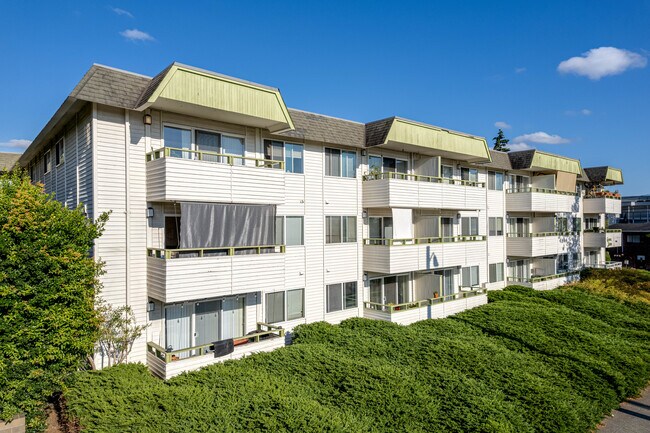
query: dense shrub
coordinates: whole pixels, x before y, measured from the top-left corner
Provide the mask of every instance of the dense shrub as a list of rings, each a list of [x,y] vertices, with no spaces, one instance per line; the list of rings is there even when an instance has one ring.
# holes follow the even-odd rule
[[[423,321],[407,327],[376,321],[352,318],[338,325],[318,323],[297,327],[293,346],[245,359],[218,364],[164,382],[153,378],[143,366],[131,365],[78,374],[66,394],[69,410],[89,432],[230,431],[268,431],[475,432],[587,432],[624,398],[637,393],[650,379],[650,306],[594,294],[583,288],[573,287],[544,292],[515,287],[490,294],[490,303],[447,319]]]

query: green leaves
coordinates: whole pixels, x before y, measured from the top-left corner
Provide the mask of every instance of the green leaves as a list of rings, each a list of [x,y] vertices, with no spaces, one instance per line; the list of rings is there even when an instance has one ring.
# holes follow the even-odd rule
[[[41,185],[32,185],[24,173],[0,174],[0,390],[0,418],[9,419],[17,412],[27,413],[29,426],[36,432],[42,424],[42,409],[51,395],[60,390],[66,376],[83,366],[87,355],[92,353],[97,332],[98,319],[93,307],[100,268],[88,254],[94,241],[101,233],[106,217],[102,217],[96,224],[84,217],[81,209],[67,209],[44,193]]]
[[[230,431],[273,432],[367,431],[372,432],[588,432],[625,397],[635,393],[650,380],[650,307],[642,303],[624,303],[573,286],[543,293],[520,287],[489,293],[489,304],[446,319],[422,321],[406,327],[367,319],[349,319],[337,326],[322,322],[296,327],[292,346],[240,360],[217,364],[166,381],[155,380],[143,365],[124,365],[98,372],[77,373],[65,394],[70,412],[88,432]]]

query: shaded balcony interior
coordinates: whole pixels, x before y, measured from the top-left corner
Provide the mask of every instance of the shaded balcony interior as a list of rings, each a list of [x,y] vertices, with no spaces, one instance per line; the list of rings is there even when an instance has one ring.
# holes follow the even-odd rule
[[[547,214],[545,213],[532,213],[510,212],[506,215],[507,223],[507,236],[512,238],[525,237],[534,237],[557,236],[575,234],[581,232],[582,223],[581,218],[568,213]]]
[[[569,275],[577,275],[582,267],[582,259],[580,253],[566,253],[553,256],[529,258],[508,257],[507,265],[507,281],[514,284],[529,285],[539,282],[556,279]]]
[[[577,188],[576,184],[577,178],[576,174],[559,171],[548,174],[538,174],[530,176],[526,175],[512,174],[508,175],[509,187],[506,192],[510,194],[521,193],[529,193],[534,192],[551,194],[572,195],[577,195]]]

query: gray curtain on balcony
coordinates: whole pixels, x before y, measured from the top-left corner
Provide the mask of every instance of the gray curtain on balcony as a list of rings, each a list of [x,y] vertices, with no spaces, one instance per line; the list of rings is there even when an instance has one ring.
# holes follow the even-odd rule
[[[180,234],[180,249],[231,247],[254,246],[275,245],[275,228],[276,206],[272,205],[215,204],[208,203],[181,203]]]

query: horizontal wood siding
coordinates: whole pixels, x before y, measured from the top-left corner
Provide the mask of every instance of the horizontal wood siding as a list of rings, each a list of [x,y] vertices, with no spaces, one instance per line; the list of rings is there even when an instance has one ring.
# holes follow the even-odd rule
[[[506,194],[506,208],[508,212],[556,212],[575,213],[580,212],[580,197],[571,195],[567,195],[535,192],[516,193]]]

